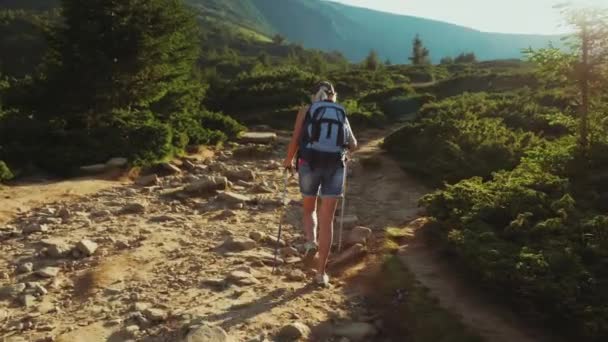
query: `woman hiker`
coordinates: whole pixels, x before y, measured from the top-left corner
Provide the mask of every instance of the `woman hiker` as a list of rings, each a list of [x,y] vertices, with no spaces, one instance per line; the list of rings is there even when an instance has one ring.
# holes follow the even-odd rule
[[[304,246],[306,259],[314,260],[318,254],[317,272],[314,281],[320,286],[329,286],[329,278],[326,272],[326,268],[332,244],[334,217],[338,201],[344,195],[345,167],[347,150],[352,151],[357,148],[357,142],[347,119],[345,109],[337,103],[337,95],[332,84],[326,81],[320,83],[315,87],[311,98],[312,104],[304,107],[299,111],[292,136],[284,163],[284,167],[289,170],[293,170],[295,157],[295,167],[298,172],[300,189],[303,197],[303,225],[307,242]],[[317,208],[317,197],[321,197],[321,206]],[[319,235],[317,241],[317,222],[319,226]]]

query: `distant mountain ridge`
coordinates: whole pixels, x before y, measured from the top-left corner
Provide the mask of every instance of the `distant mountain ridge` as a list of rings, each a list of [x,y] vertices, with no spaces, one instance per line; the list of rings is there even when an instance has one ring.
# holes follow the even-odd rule
[[[433,61],[437,62],[444,56],[454,56],[463,52],[474,52],[480,60],[521,58],[521,49],[531,47],[537,48],[546,46],[551,42],[557,46],[561,46],[561,36],[488,33],[457,25],[423,18],[383,12],[322,0],[185,0],[203,15],[226,21],[268,35],[281,34],[293,43],[299,43],[308,48],[316,48],[328,51],[339,51],[354,62],[364,58],[374,48],[383,59],[388,59],[395,63],[407,63],[411,48],[411,42],[416,34],[420,35],[426,47],[430,50]],[[16,8],[45,9],[57,4],[57,0],[0,0],[0,8]]]

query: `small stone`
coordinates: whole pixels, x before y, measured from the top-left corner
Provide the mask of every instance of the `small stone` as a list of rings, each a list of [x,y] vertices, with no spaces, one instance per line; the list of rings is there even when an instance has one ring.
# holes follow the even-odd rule
[[[226,285],[226,280],[221,278],[213,278],[211,279],[207,279],[202,281],[202,285],[210,287],[214,289],[216,289],[220,290],[225,288],[227,284]]]
[[[255,180],[256,176],[255,172],[251,170],[247,169],[237,169],[235,170],[230,170],[225,173],[225,175],[229,180],[234,182],[243,181],[251,181]]]
[[[48,290],[45,287],[38,283],[37,282],[34,286],[34,288],[37,294],[44,296],[44,295],[48,294]]]
[[[98,244],[90,240],[86,239],[84,239],[79,242],[76,246],[76,247],[80,252],[86,256],[90,256],[94,254],[98,247]]]
[[[270,144],[274,143],[277,139],[277,134],[272,132],[249,132],[239,135],[239,142],[243,143],[266,144]]]
[[[160,180],[156,174],[153,174],[149,175],[139,177],[135,182],[137,184],[135,185],[147,187],[148,186],[158,185],[160,181]]]
[[[207,176],[200,180],[201,181],[194,182],[186,186],[184,189],[185,192],[193,194],[202,193],[210,193],[217,190],[223,190],[227,189],[228,185],[228,179],[224,177],[209,177]]]
[[[253,240],[257,242],[261,242],[265,240],[267,237],[267,235],[265,233],[257,231],[252,231],[251,233],[250,231],[249,237]]]
[[[34,296],[30,295],[25,295],[21,298],[21,302],[25,308],[30,308],[36,305],[36,299]]]
[[[296,256],[300,255],[297,249],[293,247],[282,247],[280,251],[282,257],[286,258]]]
[[[47,232],[48,230],[48,226],[44,224],[37,223],[33,223],[26,226],[22,230],[24,234],[29,234],[41,232]]]
[[[147,303],[139,302],[133,304],[133,309],[136,311],[143,312],[147,309],[150,308],[151,304]]]
[[[345,337],[353,341],[367,341],[371,337],[377,334],[377,330],[375,326],[371,324],[367,323],[361,323],[353,322],[339,327],[335,327],[333,332],[335,336]]]
[[[64,257],[68,255],[72,249],[66,242],[62,241],[55,241],[47,243],[47,252],[50,257],[55,258],[60,258]]]
[[[63,207],[65,208],[61,208],[57,214],[57,216],[64,220],[69,220],[72,216],[72,215],[71,211],[67,208]]]
[[[359,226],[354,228],[349,232],[346,240],[346,244],[350,246],[350,245],[361,244],[366,245],[368,240],[372,233],[372,230],[369,228]]]
[[[134,337],[139,333],[140,329],[140,327],[136,325],[130,325],[125,328],[125,332],[132,337]]]
[[[125,206],[121,209],[120,213],[125,214],[144,214],[147,208],[147,205],[140,203],[132,203]]]
[[[39,276],[45,278],[53,278],[57,276],[60,270],[58,267],[44,267],[44,268],[37,270],[36,273]]]
[[[279,340],[284,341],[293,341],[304,340],[308,339],[311,334],[310,328],[305,324],[298,322],[292,323],[285,326],[281,329],[277,336]]]
[[[208,325],[203,323],[203,324],[192,329],[185,338],[180,341],[182,342],[235,342],[221,327]]]
[[[228,275],[228,276],[226,280],[230,282],[234,283],[238,285],[254,285],[262,283],[252,275],[250,273],[243,271],[237,270],[232,272]]]
[[[287,280],[292,281],[296,281],[296,282],[300,281],[304,281],[306,279],[306,275],[302,270],[298,269],[295,269],[291,271],[286,275]]]
[[[145,317],[149,319],[151,321],[156,322],[165,321],[168,317],[168,313],[165,311],[160,309],[154,308],[149,308],[144,311],[144,313]]]
[[[34,267],[33,263],[29,262],[27,262],[22,264],[17,268],[17,272],[20,274],[30,273],[32,272]]]
[[[223,247],[230,251],[244,251],[253,249],[257,247],[257,244],[255,240],[246,238],[237,238],[231,236],[223,243]]]
[[[246,203],[253,201],[252,200],[249,196],[238,194],[231,192],[226,191],[224,192],[220,192],[217,197],[221,200],[231,204],[235,204]]]
[[[182,172],[180,168],[170,163],[161,163],[160,165],[164,170],[170,174],[179,174]]]

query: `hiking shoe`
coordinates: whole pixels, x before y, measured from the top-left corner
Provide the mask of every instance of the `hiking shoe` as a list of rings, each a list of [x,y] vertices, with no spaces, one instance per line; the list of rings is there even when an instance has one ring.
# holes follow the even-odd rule
[[[304,259],[310,259],[314,257],[317,254],[318,250],[318,245],[314,242],[308,242],[303,245],[304,252]]]
[[[316,285],[326,288],[329,287],[329,276],[325,273],[323,274],[319,274],[315,276],[314,280]]]

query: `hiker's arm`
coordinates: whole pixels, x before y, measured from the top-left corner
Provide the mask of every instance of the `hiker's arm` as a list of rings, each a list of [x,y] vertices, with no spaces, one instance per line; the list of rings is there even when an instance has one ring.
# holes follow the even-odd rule
[[[308,107],[302,107],[298,113],[294,127],[294,131],[293,131],[291,140],[287,150],[287,155],[283,164],[284,168],[293,168],[293,160],[298,150],[298,144],[302,130],[302,128],[306,113],[308,111]]]
[[[348,148],[350,152],[352,152],[358,149],[358,143],[356,137],[355,137],[349,122],[348,123],[348,119],[346,122],[348,131]]]

